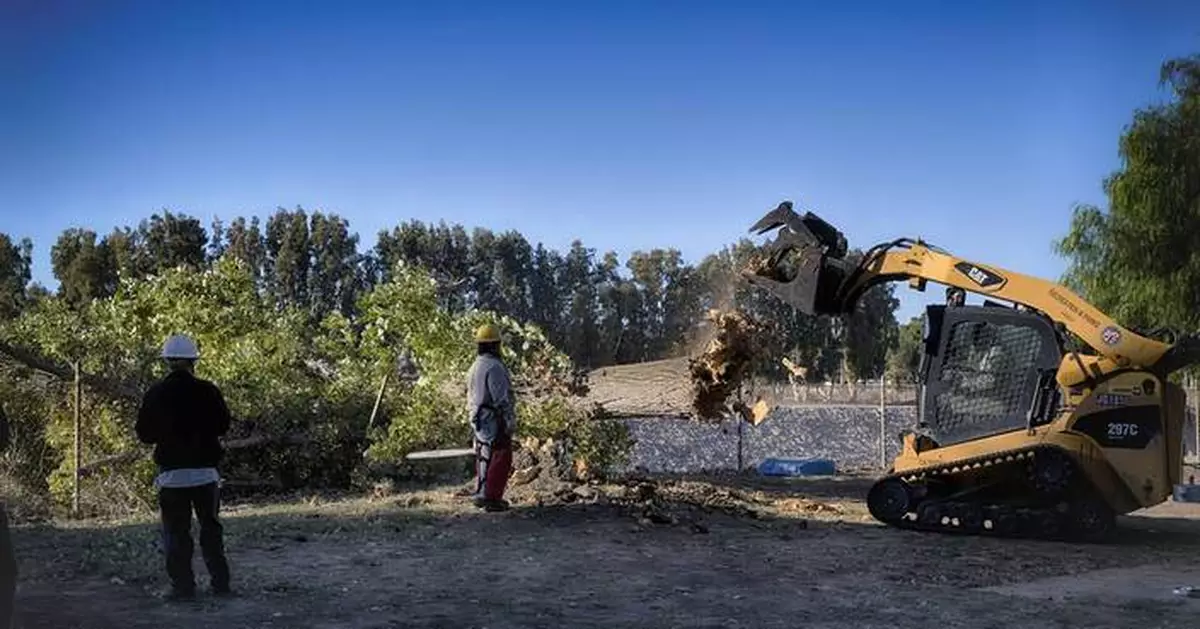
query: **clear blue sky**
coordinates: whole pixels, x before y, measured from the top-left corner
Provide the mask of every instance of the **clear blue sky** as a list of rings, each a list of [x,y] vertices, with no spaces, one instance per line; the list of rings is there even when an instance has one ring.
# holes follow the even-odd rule
[[[1155,81],[1163,59],[1200,50],[1200,1],[970,2],[627,2],[55,2],[4,0],[0,9],[0,231],[36,240],[35,279],[53,287],[48,248],[62,229],[81,224],[103,233],[167,207],[209,220],[297,206],[341,213],[370,247],[377,231],[409,218],[518,229],[532,240],[563,248],[575,237],[600,250],[676,246],[692,261],[741,236],[762,213],[787,197],[837,223],[858,247],[902,235],[920,236],[967,257],[1053,278],[1064,268],[1051,249],[1075,202],[1102,202],[1101,179],[1117,165],[1117,138],[1135,108],[1163,97]],[[915,297],[901,284],[905,317],[941,291]]]

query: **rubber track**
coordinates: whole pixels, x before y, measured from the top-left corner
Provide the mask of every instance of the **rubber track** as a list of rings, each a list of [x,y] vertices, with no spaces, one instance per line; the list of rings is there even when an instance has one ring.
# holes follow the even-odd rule
[[[880,520],[886,524],[900,529],[967,535],[1064,540],[1078,540],[1081,536],[1076,530],[1075,508],[1083,501],[1098,501],[1098,495],[1090,481],[1082,475],[1078,464],[1065,452],[1053,446],[1040,445],[984,455],[975,458],[917,470],[911,473],[890,474],[879,479],[876,486],[890,479],[898,479],[908,484],[970,471],[1015,464],[1028,465],[1041,452],[1063,455],[1072,468],[1072,480],[1067,490],[1073,499],[1068,510],[1063,512],[1053,506],[1035,507],[980,503],[976,501],[932,498],[918,500],[910,511],[916,511],[918,519]],[[921,520],[921,507],[927,504],[935,505],[937,517]],[[993,526],[989,529],[983,525],[983,520],[991,520]],[[976,526],[968,519],[979,518]],[[1107,506],[1101,501],[1098,507],[1103,509]]]

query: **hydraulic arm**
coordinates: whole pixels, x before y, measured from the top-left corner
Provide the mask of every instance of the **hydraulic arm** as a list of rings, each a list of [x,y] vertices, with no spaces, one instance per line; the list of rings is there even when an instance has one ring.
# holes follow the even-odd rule
[[[1127,329],[1062,285],[1038,278],[963,259],[915,239],[903,238],[873,246],[858,260],[847,257],[847,239],[835,228],[809,211],[802,218],[794,211],[791,201],[785,201],[755,224],[751,231],[760,234],[779,228],[779,235],[765,246],[763,262],[742,273],[753,284],[765,289],[810,316],[850,314],[865,291],[880,283],[906,280],[912,288],[923,291],[929,280],[995,299],[1008,301],[1046,317],[1078,337],[1097,353],[1091,358],[1071,354],[1060,374],[1060,385],[1073,386],[1122,368],[1136,366],[1150,369],[1164,376],[1200,360],[1200,342],[1195,334],[1170,344]]]

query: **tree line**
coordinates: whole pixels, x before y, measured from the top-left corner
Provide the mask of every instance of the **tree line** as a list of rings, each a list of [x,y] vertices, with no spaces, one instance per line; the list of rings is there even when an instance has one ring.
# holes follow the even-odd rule
[[[198,218],[170,211],[157,212],[134,227],[120,226],[104,234],[82,226],[64,230],[50,248],[52,268],[59,285],[56,296],[73,307],[115,295],[121,282],[135,282],[173,268],[205,269],[224,257],[236,259],[250,268],[257,290],[278,306],[300,308],[314,325],[333,312],[353,317],[361,297],[391,278],[400,263],[421,268],[436,278],[438,304],[451,313],[488,310],[536,325],[582,369],[680,356],[696,345],[699,326],[708,308],[738,307],[766,325],[765,354],[757,368],[762,376],[781,378],[785,375],[780,359],[786,356],[809,367],[809,378],[873,378],[882,374],[899,335],[894,314],[898,304],[889,285],[872,290],[848,325],[802,316],[771,296],[742,284],[736,274],[758,247],[745,238],[690,265],[674,247],[632,252],[627,258],[574,241],[565,252],[532,242],[520,233],[410,220],[377,234],[374,246],[364,251],[347,220],[333,213],[280,208],[264,219],[239,217],[205,226]],[[0,234],[0,245],[10,252],[0,264],[0,314],[15,315],[24,305],[50,293],[29,283],[30,241],[15,242]]]

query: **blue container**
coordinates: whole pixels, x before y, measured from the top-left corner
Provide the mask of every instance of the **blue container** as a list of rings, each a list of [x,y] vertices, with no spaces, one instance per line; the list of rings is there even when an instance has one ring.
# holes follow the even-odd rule
[[[1200,502],[1200,485],[1188,484],[1179,484],[1174,486],[1173,499],[1177,502],[1192,502],[1190,503]]]
[[[836,470],[834,462],[829,459],[786,459],[770,458],[763,461],[758,467],[758,474],[765,476],[833,476]]]

